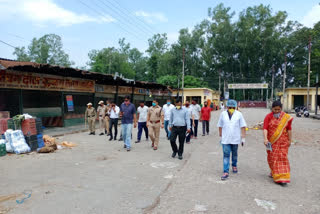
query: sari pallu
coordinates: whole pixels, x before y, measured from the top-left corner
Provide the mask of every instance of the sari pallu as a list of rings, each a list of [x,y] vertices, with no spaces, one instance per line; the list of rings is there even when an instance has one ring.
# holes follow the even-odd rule
[[[288,158],[289,140],[288,129],[287,131],[288,124],[292,122],[293,118],[289,115],[283,112],[281,112],[279,119],[273,117],[269,122],[268,127],[268,138],[272,145],[272,151],[267,151],[268,155],[268,162],[274,182],[279,183],[290,183],[290,166]]]

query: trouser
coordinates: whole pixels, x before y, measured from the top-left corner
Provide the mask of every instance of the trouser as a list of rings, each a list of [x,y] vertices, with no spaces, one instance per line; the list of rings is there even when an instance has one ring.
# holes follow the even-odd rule
[[[189,133],[195,137],[197,137],[198,131],[198,124],[199,120],[194,120],[195,127],[194,125],[194,128],[191,122],[191,133]]]
[[[118,130],[117,132],[118,126],[118,118],[114,118],[116,119],[110,119],[109,124],[110,122],[109,126],[109,129],[110,137],[113,138],[112,127],[114,126],[115,133],[114,134],[114,139],[115,139],[117,138],[117,134]]]
[[[184,149],[184,143],[186,135],[186,130],[187,130],[186,126],[180,126],[182,127],[174,126],[173,125],[171,132],[171,134],[170,141],[173,152],[178,153],[178,154],[180,157],[183,153]],[[178,136],[179,138],[179,150],[177,147],[176,140]]]
[[[107,134],[110,134],[110,129],[109,131],[110,127],[110,119],[107,115],[105,118],[105,129],[107,132]]]
[[[96,132],[95,131],[95,117],[88,117],[88,125],[90,133]]]
[[[138,135],[137,140],[140,141],[141,139],[142,132],[144,129],[145,133],[146,139],[148,139],[148,130],[146,122],[138,122]]]
[[[230,153],[232,153],[232,165],[233,167],[237,167],[238,148],[238,144],[224,144],[222,145],[223,151],[223,169],[224,173],[229,173],[230,159]]]
[[[187,143],[190,142],[191,137],[191,133],[186,137],[186,141]],[[191,126],[193,126],[193,121],[191,118],[190,121]]]
[[[209,133],[209,121],[205,120],[203,120],[202,123],[202,127],[203,135],[205,135],[205,131],[208,135]]]
[[[105,118],[104,120],[103,116],[99,116],[99,129],[101,133],[103,133],[105,129]]]
[[[154,142],[154,147],[158,147],[159,142],[160,128],[160,122],[158,123],[151,123],[150,121],[150,124],[148,128],[149,128],[149,135],[152,142],[153,144]]]
[[[125,146],[126,144],[127,149],[130,149],[131,147],[131,140],[132,128],[133,124],[122,124],[122,135],[124,142]]]
[[[164,127],[168,138],[170,138],[171,132],[168,128],[169,124],[169,120],[165,120],[164,123]]]

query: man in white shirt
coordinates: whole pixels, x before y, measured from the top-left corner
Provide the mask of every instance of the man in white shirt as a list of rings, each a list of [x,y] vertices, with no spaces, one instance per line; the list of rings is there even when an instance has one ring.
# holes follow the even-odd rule
[[[191,117],[193,117],[194,125],[190,127],[193,127],[195,131],[191,130],[191,135],[196,139],[197,139],[198,129],[198,124],[200,117],[201,108],[199,104],[197,104],[197,100],[195,98],[192,102],[191,109],[192,107],[192,113]]]
[[[111,103],[111,107],[109,111],[110,119],[109,131],[110,135],[109,141],[116,140],[117,136],[118,121],[119,117],[120,109],[115,103],[113,100]],[[115,133],[113,138],[112,127],[114,126]]]
[[[219,134],[221,138],[220,142],[221,142],[223,149],[223,162],[224,170],[223,168],[224,173],[220,180],[226,180],[229,176],[230,157],[230,153],[232,153],[232,169],[233,173],[238,173],[237,164],[238,150],[238,146],[241,142],[242,146],[243,146],[245,142],[246,131],[245,129],[247,125],[243,117],[242,113],[236,110],[237,106],[237,102],[234,100],[227,100],[227,111],[223,111],[220,116],[218,124],[219,130]]]
[[[166,104],[163,106],[162,110],[164,114],[164,126],[167,136],[168,141],[170,138],[171,132],[168,128],[171,112],[171,110],[175,108],[175,107],[172,103],[171,105],[171,101],[172,100],[168,99]]]
[[[147,117],[149,108],[146,105],[145,107],[144,101],[140,101],[140,105],[137,110],[138,127],[138,131],[137,140],[135,143],[140,143],[141,139],[142,131],[144,130],[145,132],[146,140],[148,140],[148,134],[147,121]]]

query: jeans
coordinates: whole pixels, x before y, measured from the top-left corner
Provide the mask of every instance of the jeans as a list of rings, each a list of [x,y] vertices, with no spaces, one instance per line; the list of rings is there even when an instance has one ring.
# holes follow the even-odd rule
[[[191,131],[190,135],[194,135],[192,136],[197,137],[198,129],[198,124],[199,120],[194,120],[195,125],[194,128],[192,122],[191,125]]]
[[[130,149],[131,147],[131,137],[133,124],[122,124],[122,135],[124,142],[125,146],[126,144],[127,149]]]
[[[208,135],[209,133],[209,121],[204,120],[203,119],[202,124],[202,125],[203,134],[204,136],[206,131]]]
[[[224,144],[222,145],[223,151],[223,167],[224,173],[229,173],[230,159],[230,154],[232,151],[232,167],[237,167],[238,149],[238,144]]]
[[[185,140],[187,127],[186,126],[180,127],[173,126],[172,128],[172,132],[170,137],[170,141],[173,152],[178,153],[179,156],[182,156],[184,149],[184,142]],[[176,139],[178,135],[179,137],[179,149],[177,148]]]
[[[113,138],[112,129],[113,125],[114,127],[115,132],[114,135],[114,139],[118,138],[117,137],[118,120],[118,119],[119,118],[114,118],[116,119],[110,119],[109,122],[109,129],[110,137]]]
[[[148,139],[148,129],[146,125],[146,122],[138,122],[138,135],[137,140],[140,141],[141,139],[142,132],[144,129],[145,133],[146,139]]]
[[[169,124],[169,120],[165,120],[164,123],[164,127],[168,138],[170,138],[171,134],[171,132],[168,128]]]

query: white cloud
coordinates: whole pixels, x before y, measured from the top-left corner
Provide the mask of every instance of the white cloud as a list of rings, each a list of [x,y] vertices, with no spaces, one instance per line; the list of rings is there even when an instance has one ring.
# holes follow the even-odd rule
[[[304,25],[308,27],[313,27],[314,24],[320,21],[320,6],[319,4],[314,6],[313,6],[311,10],[305,15],[307,16],[304,16],[301,22]]]
[[[58,26],[69,26],[75,24],[79,24],[89,22],[94,22],[98,23],[107,22],[113,22],[116,20],[108,15],[101,17],[92,17],[85,14],[78,14],[70,10],[65,9],[56,4],[53,0],[0,0],[0,11],[5,11],[4,16],[12,16],[25,18],[32,21],[35,25],[40,26],[45,26],[48,24],[54,24]]]
[[[156,12],[150,13],[143,11],[136,11],[135,14],[136,16],[144,18],[148,23],[154,23],[155,21],[162,22],[168,22],[168,20],[166,16],[162,13]]]

